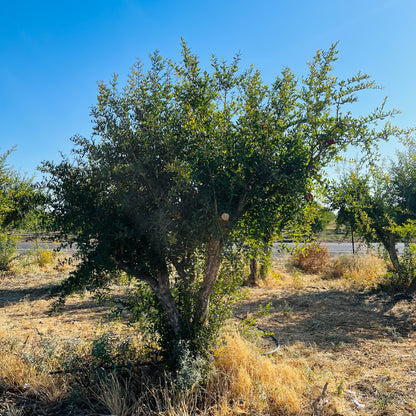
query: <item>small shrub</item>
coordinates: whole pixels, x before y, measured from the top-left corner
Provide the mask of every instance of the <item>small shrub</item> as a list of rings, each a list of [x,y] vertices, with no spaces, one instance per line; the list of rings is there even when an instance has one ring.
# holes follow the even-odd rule
[[[33,249],[29,251],[29,253],[33,258],[33,260],[34,264],[42,268],[46,267],[47,265],[52,263],[54,259],[54,252],[52,249],[41,247],[36,244]]]
[[[330,257],[329,251],[327,246],[322,246],[318,243],[312,243],[296,250],[296,251],[293,255],[293,265],[298,268],[307,273],[313,274],[322,273],[326,270]]]
[[[44,249],[42,248],[38,251],[37,256],[37,263],[40,267],[44,267],[48,264],[51,264],[53,261],[54,254],[52,250],[48,249]]]
[[[264,305],[260,305],[258,310],[252,314],[249,314],[246,318],[241,320],[238,325],[238,331],[240,336],[256,345],[259,344],[261,339],[262,341],[265,336],[271,336],[275,335],[271,332],[266,332],[257,326],[257,322],[258,318],[270,315],[270,311],[273,307],[272,302],[270,302]]]
[[[131,336],[125,335],[121,337],[116,333],[112,331],[108,331],[101,334],[98,338],[93,341],[91,351],[92,360],[91,365],[96,368],[112,368],[115,366],[124,364],[137,359],[139,354],[135,341]]]
[[[409,289],[410,284],[416,276],[416,247],[413,243],[410,246],[406,247],[403,253],[400,257],[400,263],[399,267],[388,272],[384,275],[382,280],[380,283],[380,287],[382,290],[399,291],[403,291]]]
[[[0,233],[0,271],[6,271],[9,269],[10,263],[15,255],[17,247],[16,237],[15,237],[8,233]]]
[[[203,382],[209,372],[209,362],[206,357],[200,355],[194,356],[189,348],[189,344],[184,341],[181,341],[179,346],[180,350],[179,355],[180,356],[178,369],[176,374],[175,381],[176,388],[182,393],[188,393]]]

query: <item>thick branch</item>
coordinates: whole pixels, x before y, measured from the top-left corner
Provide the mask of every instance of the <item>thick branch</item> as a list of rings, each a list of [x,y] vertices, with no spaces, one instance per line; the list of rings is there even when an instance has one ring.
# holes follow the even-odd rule
[[[387,233],[381,228],[375,227],[376,234],[380,241],[381,242],[388,253],[390,259],[395,269],[398,270],[400,264],[396,248],[396,237],[395,235],[391,233]]]
[[[155,293],[158,299],[162,305],[168,316],[169,322],[175,337],[179,336],[180,328],[180,321],[179,312],[176,305],[175,301],[170,290],[169,275],[168,270],[161,271],[163,272],[158,272],[157,284],[152,287],[152,289]]]
[[[202,285],[197,297],[194,316],[195,322],[198,322],[202,324],[206,322],[208,317],[210,296],[217,278],[221,260],[220,261],[221,241],[210,238],[207,245],[207,260],[205,273]]]
[[[156,281],[152,276],[140,274],[136,272],[126,263],[111,257],[119,269],[147,283],[153,291],[167,314],[172,331],[177,336],[180,331],[180,323],[179,312],[175,303],[175,301],[170,290],[169,275],[167,269],[158,272]]]

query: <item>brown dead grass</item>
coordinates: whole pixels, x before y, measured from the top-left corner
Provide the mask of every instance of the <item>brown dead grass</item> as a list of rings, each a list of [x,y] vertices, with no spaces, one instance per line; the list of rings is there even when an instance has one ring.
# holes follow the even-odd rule
[[[284,265],[275,265],[274,274],[280,277],[266,283],[266,287],[252,289],[250,296],[238,310],[237,314],[250,316],[261,306],[271,302],[270,315],[258,319],[258,325],[264,330],[274,332],[282,346],[274,356],[299,366],[302,362],[309,384],[304,396],[310,410],[300,414],[312,414],[311,407],[315,399],[319,397],[326,382],[328,386],[324,415],[416,415],[416,306],[414,300],[399,295],[395,296],[361,289],[374,286],[374,279],[367,280],[364,272],[361,277],[357,274],[351,285],[351,276],[332,279],[315,275],[292,275]]]
[[[216,352],[216,372],[209,382],[208,390],[217,390],[220,385],[222,391],[228,391],[228,401],[236,404],[232,414],[244,414],[250,411],[260,414],[268,414],[291,415],[300,414],[302,403],[302,394],[305,390],[306,380],[304,375],[297,365],[281,361],[277,361],[266,356],[262,356],[259,349],[244,339],[235,331],[231,330],[225,335],[224,346]]]
[[[226,331],[224,340],[215,355],[213,374],[204,391],[195,391],[188,397],[173,397],[167,387],[156,393],[149,390],[146,397],[153,395],[158,409],[154,415],[212,416],[237,415],[267,416],[294,415],[348,416],[359,415],[416,415],[416,305],[413,299],[370,291],[378,277],[367,279],[367,270],[375,262],[369,261],[369,266],[360,266],[361,274],[336,276],[302,275],[283,261],[273,267],[272,272],[260,287],[250,289],[250,295],[236,311],[236,316],[247,317],[254,315],[261,305],[270,304],[270,313],[257,319],[256,325],[265,331],[273,331],[281,346],[272,354],[263,357],[262,353],[276,348],[269,336],[249,342],[231,325]],[[80,345],[90,340],[110,325],[106,320],[106,310],[89,297],[71,297],[62,315],[54,316],[48,314],[51,302],[48,298],[49,289],[60,282],[69,270],[57,270],[48,265],[42,268],[18,269],[2,278],[0,285],[0,414],[72,414],[89,415],[87,409],[62,411],[63,400],[71,394],[71,376],[63,374],[50,374],[58,365],[57,358],[72,339]],[[126,384],[114,378],[94,391],[104,393],[100,399],[113,414],[146,414],[140,397],[132,396]],[[54,354],[40,362],[36,357],[45,357],[52,341]],[[51,404],[49,410],[34,407],[38,402]],[[321,397],[326,382],[328,386],[325,397]],[[35,409],[30,413],[26,408]]]
[[[323,271],[327,266],[329,262],[330,258],[329,250],[327,246],[319,244],[315,242],[304,246],[296,250],[292,257],[293,265],[306,273],[319,273]]]
[[[367,255],[342,255],[332,259],[325,273],[330,278],[343,278],[345,286],[350,286],[358,289],[373,288],[377,286],[380,282],[381,277],[387,272],[387,269],[384,260],[377,256],[369,254]]]

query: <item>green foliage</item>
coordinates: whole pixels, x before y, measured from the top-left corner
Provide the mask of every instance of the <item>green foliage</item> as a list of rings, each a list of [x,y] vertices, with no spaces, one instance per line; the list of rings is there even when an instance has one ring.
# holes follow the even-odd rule
[[[265,331],[257,326],[257,322],[259,318],[270,315],[270,311],[273,307],[272,303],[268,302],[267,304],[263,305],[260,304],[258,309],[254,313],[249,315],[245,318],[241,320],[238,325],[238,332],[245,338],[256,344],[260,342],[264,337],[273,337],[274,333]]]
[[[91,356],[92,358],[91,365],[96,368],[112,368],[118,364],[123,364],[136,355],[136,351],[132,346],[130,340],[127,338],[121,340],[115,333],[109,331],[102,334],[93,342],[91,350]]]
[[[392,264],[393,271],[385,278],[390,282],[388,285],[397,289],[404,289],[416,285],[414,263],[414,252],[412,245],[416,236],[416,150],[415,146],[410,146],[406,152],[398,152],[397,161],[391,161],[387,169],[373,168],[371,176],[360,173],[359,170],[350,172],[342,178],[341,182],[333,186],[332,201],[332,207],[339,209],[337,220],[341,223],[348,224],[353,232],[364,238],[366,242],[378,241],[382,244],[387,253]],[[397,253],[396,245],[399,240],[405,242],[406,247],[405,252],[400,258]]]
[[[182,329],[182,338],[187,340],[188,348],[201,354],[210,349],[214,343],[218,332],[225,320],[232,316],[233,307],[242,297],[240,290],[243,276],[243,264],[240,257],[230,250],[225,256],[211,295],[210,323],[196,333],[192,320],[192,313],[194,306],[195,297],[202,282],[203,274],[203,258],[200,258],[199,267],[193,288],[186,287],[181,279],[176,279],[172,283],[172,293],[176,303],[181,311],[183,318],[187,323]],[[101,298],[105,301],[110,301],[113,306],[113,312],[115,316],[121,316],[127,312],[131,322],[139,326],[144,342],[149,349],[157,345],[165,351],[173,351],[172,359],[177,359],[176,354],[183,350],[177,344],[166,312],[162,307],[155,294],[145,282],[130,279],[130,283],[125,294],[120,297],[102,293]]]
[[[36,206],[39,201],[39,195],[36,191],[31,179],[20,176],[13,168],[7,165],[7,158],[13,149],[1,155],[0,156],[0,230],[9,230],[19,225],[25,218],[32,209]]]
[[[345,226],[345,235],[350,235],[353,242],[355,235],[364,235],[368,230],[365,224],[364,212],[360,207],[369,205],[369,185],[370,175],[361,175],[359,171],[351,170],[343,175],[338,183],[332,183],[328,197],[330,201],[331,208],[337,211],[336,223],[338,230],[341,226]],[[353,244],[353,252],[355,251]]]
[[[323,232],[332,220],[336,219],[335,214],[327,207],[325,207],[317,203],[314,203],[316,211],[316,216],[313,218],[311,228],[312,233],[316,235],[317,234]]]
[[[259,280],[264,280],[267,276],[270,270],[273,250],[272,242],[268,242],[264,243],[248,240],[245,249],[246,253],[245,256],[249,259],[250,267],[250,275],[246,280],[246,284],[251,285],[256,285]]]
[[[81,378],[96,380],[106,375],[110,372],[126,367],[136,362],[144,354],[139,350],[134,338],[128,334],[119,335],[111,330],[107,330],[99,335],[91,341],[86,342],[86,340],[74,339],[67,343],[57,358],[62,369],[67,372],[77,375]]]
[[[270,270],[272,265],[272,261],[273,247],[269,245],[268,247],[264,247],[259,256],[259,264],[260,266],[259,271],[259,275],[260,279],[265,280]]]
[[[334,76],[332,66],[337,58],[336,44],[326,52],[318,51],[309,66],[309,75],[300,81],[289,69],[284,69],[271,85],[264,84],[257,69],[240,72],[238,56],[228,64],[213,57],[211,72],[201,70],[198,58],[183,41],[182,62],[176,63],[153,53],[149,71],[145,72],[141,64],[135,65],[127,84],[120,90],[116,75],[109,85],[100,82],[97,105],[92,109],[94,136],[90,139],[74,137],[73,159],[65,158],[58,164],[48,162],[42,165],[50,195],[50,207],[60,239],[77,242],[80,263],[62,287],[61,299],[75,291],[105,287],[122,272],[145,284],[146,296],[159,322],[165,321],[166,333],[158,328],[162,343],[169,346],[165,354],[169,356],[181,340],[189,341],[190,351],[203,353],[207,340],[212,340],[231,304],[239,270],[236,262],[229,260],[229,253],[239,254],[241,248],[253,241],[270,242],[275,234],[287,227],[306,204],[312,185],[322,179],[322,169],[350,145],[359,146],[369,158],[377,142],[401,133],[387,122],[383,128],[375,129],[377,122],[394,115],[395,111],[384,111],[384,104],[367,116],[354,117],[349,110],[361,91],[378,88],[366,75],[359,74],[343,81]]]
[[[416,247],[413,243],[405,247],[404,253],[400,256],[400,261],[398,265],[392,270],[387,273],[383,278],[382,282],[380,283],[380,287],[385,290],[400,291],[408,290],[412,283],[416,277]]]
[[[7,270],[11,261],[15,255],[17,246],[15,237],[10,234],[12,230],[22,223],[30,211],[35,207],[38,202],[38,195],[32,182],[29,178],[22,177],[9,166],[7,164],[7,158],[13,149],[1,155],[0,156],[0,270]]]
[[[195,356],[191,349],[186,341],[181,340],[177,347],[176,355],[180,357],[177,371],[175,375],[174,383],[179,392],[187,394],[188,393],[197,386],[201,384],[206,380],[209,373],[210,365],[210,361],[213,357],[208,358],[204,356],[198,355]]]
[[[14,257],[16,252],[17,246],[16,238],[9,233],[0,233],[0,271],[6,271],[9,267],[11,261]]]
[[[136,324],[140,329],[144,344],[150,348],[160,344],[164,350],[169,350],[172,346],[174,338],[166,313],[163,309],[155,294],[145,282],[137,281],[133,281],[128,288],[127,294],[118,298],[110,295],[100,296],[105,301],[111,300],[113,316],[119,317],[128,312],[128,318],[130,322]]]

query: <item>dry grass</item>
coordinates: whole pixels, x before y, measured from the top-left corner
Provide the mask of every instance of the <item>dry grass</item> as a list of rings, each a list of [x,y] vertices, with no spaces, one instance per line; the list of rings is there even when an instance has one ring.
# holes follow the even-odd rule
[[[23,355],[12,352],[6,348],[2,348],[0,363],[0,371],[2,383],[6,385],[8,389],[16,389],[22,392],[27,396],[30,396],[43,401],[54,401],[65,398],[68,394],[69,388],[66,378],[53,376],[49,373],[55,369],[52,365],[53,360],[50,367],[46,359],[41,363],[37,361],[35,356],[28,355]]]
[[[24,253],[16,256],[9,266],[9,275],[14,275],[22,273],[26,274],[30,272],[36,273],[40,270],[47,270],[49,271],[53,269],[60,268],[63,270],[67,269],[67,266],[65,267],[60,266],[65,258],[65,254],[61,252],[56,251],[53,245],[51,248],[47,248],[34,244],[33,247]]]
[[[327,402],[320,414],[325,415],[416,415],[416,306],[412,299],[364,290],[373,287],[378,278],[379,259],[368,257],[352,263],[358,266],[355,273],[333,279],[316,275],[305,275],[297,276],[302,282],[301,288],[290,270],[281,263],[275,267],[274,273],[281,277],[266,287],[252,289],[249,298],[239,308],[236,313],[244,316],[254,314],[260,305],[272,304],[269,315],[259,318],[257,324],[264,330],[274,332],[282,346],[274,355],[294,367],[302,368],[309,384],[303,395],[304,406],[301,415],[313,415],[313,405],[328,381]],[[369,270],[376,270],[369,280],[367,273]]]
[[[327,246],[316,243],[312,243],[308,245],[300,248],[293,254],[293,262],[294,266],[306,273],[313,274],[319,273],[323,272],[326,268],[328,264],[330,257],[329,250]]]
[[[237,332],[231,330],[226,334],[224,346],[216,352],[216,374],[209,380],[208,389],[212,391],[217,391],[218,396],[227,391],[227,402],[235,404],[228,414],[265,414],[292,415],[299,414],[302,404],[302,395],[306,386],[306,378],[298,366],[290,364],[261,355],[261,351],[256,347],[241,337]]]
[[[250,415],[254,416],[309,415],[333,416],[374,415],[416,415],[416,306],[412,300],[365,290],[374,286],[382,265],[376,258],[361,258],[339,258],[331,261],[333,273],[325,276],[300,274],[285,261],[275,265],[271,274],[260,287],[250,289],[250,295],[236,311],[236,315],[249,317],[255,315],[260,306],[270,303],[270,313],[257,317],[257,324],[262,330],[274,332],[281,348],[267,356],[261,354],[277,347],[269,338],[252,338],[250,343],[233,324],[228,326],[221,344],[215,353],[211,375],[205,385],[186,394],[180,394],[174,390],[167,379],[155,385],[151,376],[129,372],[123,375],[111,373],[98,381],[88,378],[80,391],[83,396],[82,402],[64,401],[72,395],[76,377],[70,374],[52,374],[62,368],[64,357],[70,353],[91,360],[91,341],[109,328],[123,337],[128,337],[128,329],[121,323],[114,325],[106,321],[106,311],[91,298],[70,297],[62,315],[49,316],[48,290],[66,275],[67,269],[55,270],[53,263],[41,268],[32,265],[15,267],[0,282],[0,415],[84,415],[103,414],[145,416],[225,416]],[[321,397],[325,383],[329,383],[325,397]]]
[[[357,288],[367,288],[376,287],[382,277],[387,271],[386,265],[383,259],[374,255],[369,254],[367,255],[343,255],[332,259],[326,272],[329,278],[341,278],[346,279],[349,284]]]
[[[93,391],[93,396],[108,409],[112,415],[123,416],[131,416],[139,411],[140,406],[139,405],[140,399],[136,398],[134,390],[131,388],[132,378],[121,379],[114,374],[110,374],[106,379],[99,380],[96,387]]]

